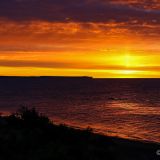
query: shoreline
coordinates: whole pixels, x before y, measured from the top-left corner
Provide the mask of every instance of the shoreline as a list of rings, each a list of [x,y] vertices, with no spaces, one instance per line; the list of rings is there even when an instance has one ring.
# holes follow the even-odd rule
[[[58,120],[56,121],[55,122],[54,118],[48,117],[49,119],[53,124],[54,125],[58,125],[56,126],[63,125],[70,128],[77,129],[82,131],[86,129],[87,128],[88,128],[92,129],[92,133],[97,134],[103,136],[114,138],[118,138],[131,141],[136,141],[144,143],[148,143],[160,145],[160,142],[156,141],[153,141],[145,139],[138,137],[131,137],[124,134],[123,136],[118,136],[118,135],[116,136],[115,134],[119,134],[114,132],[107,130],[109,131],[104,132],[99,130],[99,129],[94,128],[89,125],[87,125],[84,127],[80,126],[82,125],[71,124],[70,122],[64,123],[58,122]],[[2,111],[0,113],[0,117],[7,117],[11,115],[12,113],[13,112],[5,111],[6,112]],[[111,134],[107,134],[107,132],[109,133],[113,133]]]
[[[46,160],[50,159],[59,160],[84,160],[88,159],[99,160],[107,160],[105,159],[114,160],[152,160],[160,158],[158,154],[157,154],[160,148],[160,144],[143,141],[132,140],[116,137],[107,136],[96,133],[95,134],[91,128],[82,129],[74,128],[63,124],[57,125],[50,121],[49,118],[37,112],[33,109],[22,108],[15,114],[9,115],[11,116],[0,117],[0,148],[2,152],[0,155],[0,159],[3,160],[9,159],[16,160],[24,159],[22,160]]]
[[[66,127],[70,127],[70,128],[82,130],[82,131],[86,129],[87,128],[91,128],[93,133],[96,134],[103,136],[114,138],[118,138],[131,141],[138,141],[144,143],[149,143],[156,144],[160,145],[160,142],[156,141],[152,141],[145,139],[144,139],[137,137],[128,137],[130,136],[127,137],[124,133],[124,136],[118,136],[118,135],[116,136],[107,134],[107,132],[109,132],[113,134],[119,134],[117,133],[113,133],[110,131],[106,131],[106,133],[102,131],[97,130],[99,129],[93,128],[92,127],[88,125],[85,127],[81,127],[80,125],[78,126],[79,125],[74,125],[67,123],[62,123],[54,122],[54,124],[58,126],[61,125],[65,125]]]

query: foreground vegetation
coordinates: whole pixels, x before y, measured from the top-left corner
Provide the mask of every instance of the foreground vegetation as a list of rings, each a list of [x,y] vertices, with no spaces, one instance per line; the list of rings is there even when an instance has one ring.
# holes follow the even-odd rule
[[[23,107],[16,113],[9,116],[0,117],[0,160],[155,160],[159,158],[156,154],[156,150],[160,148],[159,144],[151,144],[143,142],[139,142],[104,136],[92,133],[91,129],[82,130],[76,129],[71,128],[64,125],[56,125],[50,121],[47,117],[43,115],[38,113],[35,109],[28,109]]]

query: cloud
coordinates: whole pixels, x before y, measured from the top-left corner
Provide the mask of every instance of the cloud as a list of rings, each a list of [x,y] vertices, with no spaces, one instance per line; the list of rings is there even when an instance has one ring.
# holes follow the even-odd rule
[[[144,21],[150,23],[160,23],[160,11],[146,8],[142,8],[124,4],[123,1],[119,1],[119,3],[112,3],[115,1],[107,0],[70,0],[16,0],[0,0],[0,16],[4,18],[16,21],[25,21],[38,20],[54,22],[65,22],[69,21],[80,22],[107,22],[113,20],[117,22],[127,22],[131,20],[135,20]]]
[[[36,61],[20,60],[0,60],[0,66],[11,67],[30,67],[45,68],[71,68],[72,65],[68,63],[56,62],[52,62]]]
[[[123,4],[132,6],[140,8],[151,9],[160,9],[160,3],[156,0],[140,0],[142,1],[138,0],[103,0],[106,1],[110,1],[112,3],[119,4]]]

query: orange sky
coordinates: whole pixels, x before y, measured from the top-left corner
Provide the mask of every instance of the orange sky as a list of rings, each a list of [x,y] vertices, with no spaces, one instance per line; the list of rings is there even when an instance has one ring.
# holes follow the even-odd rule
[[[110,1],[109,6],[112,14],[112,5],[121,5],[118,7],[123,9],[117,12],[124,14],[122,10],[127,10],[128,14],[128,19],[123,20],[123,16],[115,17],[119,15],[112,15],[110,19],[104,20],[105,12],[101,21],[93,18],[89,19],[81,17],[77,20],[68,16],[63,20],[57,20],[53,21],[35,17],[31,18],[21,17],[17,20],[7,13],[0,12],[0,16],[3,13],[0,19],[0,75],[10,76],[8,75],[21,76],[38,76],[42,75],[53,76],[87,76],[113,78],[134,78],[153,77],[160,78],[160,44],[159,46],[160,38],[160,29],[159,18],[157,18],[157,14],[159,14],[159,2],[155,3],[156,7],[152,4],[148,10],[147,2],[143,11],[141,7],[145,2],[138,3],[138,1],[125,1],[119,0],[118,2]],[[135,5],[132,9],[129,5]],[[145,11],[146,17],[145,17],[143,12]],[[135,12],[131,11],[136,8]],[[13,13],[18,17],[16,12]],[[140,15],[142,19],[138,19]]]

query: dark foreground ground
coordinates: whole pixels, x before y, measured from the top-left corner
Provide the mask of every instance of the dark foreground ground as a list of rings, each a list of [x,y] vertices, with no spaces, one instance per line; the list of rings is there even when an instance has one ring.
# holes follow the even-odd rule
[[[160,148],[160,144],[154,144],[143,142],[132,141],[118,138],[108,137],[92,133],[91,129],[81,130],[75,129],[62,125],[57,126],[50,122],[48,118],[36,112],[35,109],[28,110],[27,108],[21,108],[17,113],[6,117],[0,117],[0,160],[160,160],[160,156],[156,155],[156,151]]]

